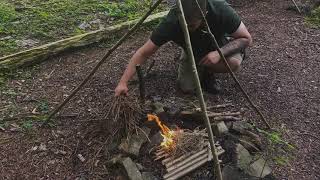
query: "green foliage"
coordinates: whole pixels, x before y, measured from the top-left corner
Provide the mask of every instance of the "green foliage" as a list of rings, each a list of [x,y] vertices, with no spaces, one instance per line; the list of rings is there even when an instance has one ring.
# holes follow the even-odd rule
[[[320,6],[312,11],[310,16],[306,17],[307,22],[312,25],[318,27],[320,27]]]
[[[24,130],[28,131],[32,130],[33,126],[33,121],[31,120],[26,120],[28,121],[24,121],[21,126]]]
[[[5,40],[1,40],[0,43],[0,54],[10,53],[14,52],[14,51],[17,47],[17,45],[15,41],[16,40],[11,39],[7,39]],[[0,26],[0,35],[1,33],[1,24]]]
[[[2,34],[9,34],[16,39],[24,39],[28,38],[40,40],[42,44],[58,40],[64,38],[83,33],[87,31],[95,30],[100,27],[93,25],[85,30],[79,29],[79,25],[85,22],[88,23],[99,18],[103,24],[117,23],[123,21],[131,20],[140,16],[148,9],[152,0],[119,0],[115,1],[87,0],[45,0],[22,0],[18,1],[6,0],[0,1],[0,39]],[[19,49],[13,40],[7,40],[0,43],[0,56],[3,54],[9,54]],[[19,11],[14,10],[18,7]]]
[[[16,14],[14,8],[9,4],[4,2],[0,2],[0,35],[2,34],[6,34],[10,32],[10,29],[7,28],[9,22],[13,21],[16,17]]]
[[[274,162],[279,165],[287,165],[290,160],[292,159],[294,151],[296,148],[292,145],[283,139],[281,133],[276,131],[274,131],[268,132],[260,129],[257,129],[259,133],[263,134],[267,141],[268,141],[267,152],[267,157],[272,157],[273,162]]]
[[[47,101],[41,101],[39,104],[37,110],[38,108],[38,112],[39,111],[42,113],[48,113],[49,111],[49,106]]]

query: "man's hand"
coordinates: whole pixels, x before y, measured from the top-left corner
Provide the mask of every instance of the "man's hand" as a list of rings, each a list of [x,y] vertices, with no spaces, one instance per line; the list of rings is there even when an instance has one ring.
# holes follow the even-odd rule
[[[200,64],[208,66],[210,66],[214,65],[218,63],[220,59],[220,55],[219,55],[218,51],[213,51],[209,53],[205,56],[205,57],[201,59]]]
[[[127,97],[128,93],[128,88],[126,83],[122,83],[120,82],[117,86],[115,90],[115,96],[126,95]]]

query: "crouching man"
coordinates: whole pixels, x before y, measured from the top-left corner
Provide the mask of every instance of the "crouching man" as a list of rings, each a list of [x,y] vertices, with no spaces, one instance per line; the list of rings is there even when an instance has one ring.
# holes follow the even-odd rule
[[[178,71],[178,77],[177,82],[180,89],[186,93],[191,93],[195,91],[195,85],[192,79],[192,67],[190,61],[188,60],[189,56],[185,53],[186,46],[182,29],[179,23],[178,17],[175,9],[171,9],[167,16],[152,33],[149,39],[132,57],[115,90],[115,96],[124,95],[128,95],[128,81],[132,78],[135,73],[135,65],[142,64],[164,44],[170,41],[174,42],[182,48],[181,61]],[[221,49],[233,71],[239,70],[243,58],[242,54],[246,48],[253,42],[250,34],[238,15],[224,0],[197,0],[200,6],[205,15],[207,21],[212,32],[215,36]],[[227,73],[228,71],[218,53],[217,48],[214,44],[209,35],[205,30],[205,28],[201,13],[196,3],[196,0],[181,0],[187,23],[193,50],[202,87],[204,90],[214,94],[219,92],[220,88],[214,76],[214,73]]]

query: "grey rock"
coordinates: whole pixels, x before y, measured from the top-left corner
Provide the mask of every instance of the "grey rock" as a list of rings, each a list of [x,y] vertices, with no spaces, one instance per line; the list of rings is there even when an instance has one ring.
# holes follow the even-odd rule
[[[12,36],[6,36],[1,38],[0,37],[0,41],[2,41],[9,40],[13,38]]]
[[[101,22],[101,20],[100,19],[96,19],[94,20],[89,22],[89,24],[100,24]]]
[[[91,27],[91,25],[89,23],[85,22],[81,23],[78,27],[80,29],[85,30]]]
[[[15,41],[18,46],[21,47],[25,48],[32,47],[39,43],[39,41],[35,39],[26,39],[22,40],[17,40]]]
[[[241,121],[236,121],[234,122],[233,123],[232,128],[233,130],[238,132],[239,133],[245,133],[246,130],[251,130],[253,129],[251,125],[248,123]]]
[[[152,104],[152,108],[154,113],[158,114],[164,112],[164,105],[163,104],[159,102],[156,102]]]
[[[258,177],[259,178],[261,174],[261,176],[262,178],[270,174],[271,174],[272,170],[271,169],[263,158],[259,158],[259,159],[254,161],[254,159],[250,154],[248,150],[244,148],[241,144],[237,144],[236,148],[237,162],[237,167],[244,171],[247,174],[254,177]]]
[[[160,180],[154,176],[153,173],[149,172],[143,172],[142,175],[143,180]]]
[[[221,135],[229,131],[228,130],[228,129],[226,125],[223,121],[219,122],[214,125],[214,131],[216,135]]]
[[[125,169],[130,180],[143,180],[142,176],[135,163],[128,157],[124,159],[123,160],[121,163]]]
[[[123,151],[130,154],[137,156],[139,155],[139,152],[142,145],[144,143],[148,140],[147,136],[149,136],[150,130],[150,129],[145,127],[141,129],[143,130],[142,131],[138,131],[138,134],[134,134],[128,139],[124,138],[118,148]]]
[[[271,169],[264,159],[262,158],[259,159],[255,161],[251,164],[250,165],[246,171],[249,175],[256,177],[260,177],[261,176],[263,178],[268,175],[271,174],[272,170]]]
[[[242,170],[246,170],[250,165],[251,161],[252,163],[253,158],[250,154],[248,150],[244,148],[241,144],[237,144],[236,147],[237,166],[239,168]]]

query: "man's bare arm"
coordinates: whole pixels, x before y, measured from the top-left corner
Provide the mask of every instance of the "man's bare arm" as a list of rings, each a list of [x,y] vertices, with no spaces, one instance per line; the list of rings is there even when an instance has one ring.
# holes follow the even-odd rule
[[[150,56],[159,48],[150,40],[148,40],[142,47],[138,49],[131,59],[120,81],[120,82],[125,83],[126,83],[132,78],[135,73],[135,66],[138,64],[143,64],[149,56]]]
[[[156,52],[159,47],[157,46],[149,39],[142,47],[138,49],[138,50],[133,56],[130,60],[125,71],[124,72],[115,90],[115,95],[118,96],[122,94],[127,94],[128,89],[127,86],[128,81],[132,78],[136,71],[135,67],[136,67],[137,64],[143,64],[147,59],[150,56],[154,53]]]
[[[250,34],[244,24],[241,21],[241,23],[237,30],[232,34],[230,35],[235,39],[233,40],[222,47],[221,50],[225,57],[229,57],[239,52],[243,49],[247,47],[252,44],[252,39]]]

